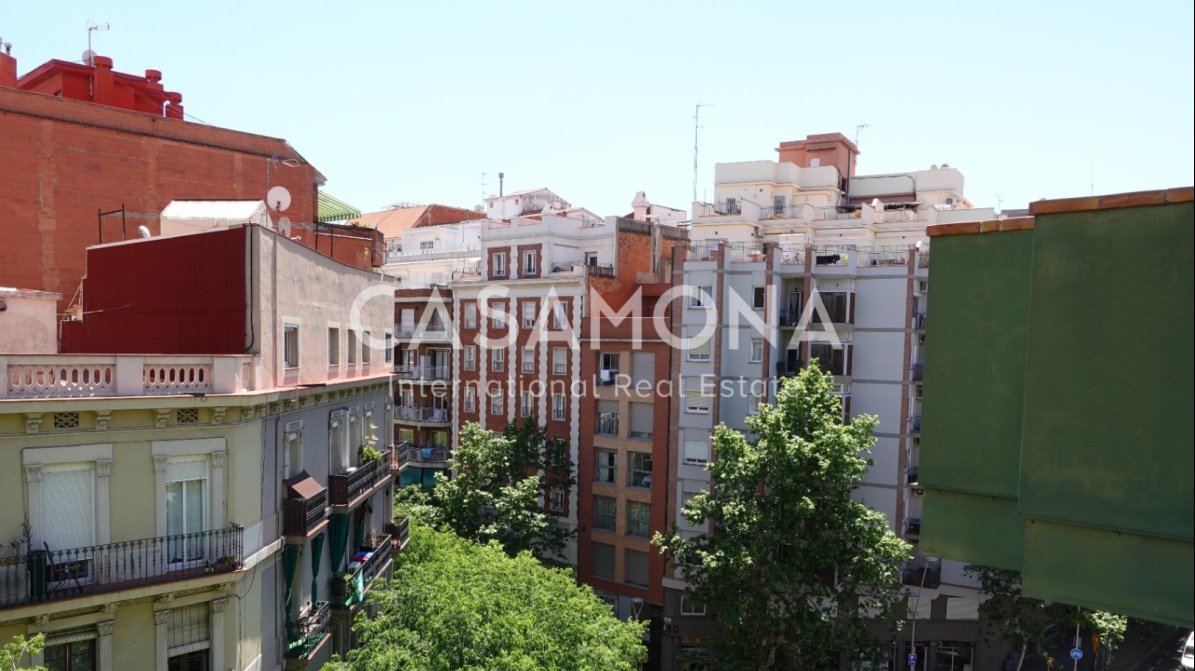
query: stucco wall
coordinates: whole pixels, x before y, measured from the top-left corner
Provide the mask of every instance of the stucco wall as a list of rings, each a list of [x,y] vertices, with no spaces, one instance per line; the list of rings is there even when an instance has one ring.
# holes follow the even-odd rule
[[[0,353],[17,354],[57,354],[57,331],[56,302],[62,295],[54,293],[0,289],[0,300],[4,307],[0,311]]]

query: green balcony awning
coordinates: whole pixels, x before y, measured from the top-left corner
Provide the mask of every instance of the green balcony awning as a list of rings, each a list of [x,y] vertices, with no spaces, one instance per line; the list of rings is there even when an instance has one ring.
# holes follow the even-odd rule
[[[319,223],[339,222],[361,217],[361,211],[354,207],[322,191],[318,191],[317,218]]]

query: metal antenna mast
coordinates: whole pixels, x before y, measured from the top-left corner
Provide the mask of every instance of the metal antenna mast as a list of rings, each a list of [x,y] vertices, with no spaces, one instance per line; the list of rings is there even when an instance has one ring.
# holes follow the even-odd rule
[[[108,31],[110,27],[108,22],[99,23],[91,21],[87,27],[88,39],[88,52],[92,51],[92,33],[98,31]]]
[[[699,170],[699,164],[698,159],[699,157],[698,144],[700,124],[700,108],[712,106],[711,104],[696,104],[694,120],[695,121],[694,134],[694,153],[693,176],[693,194],[692,198],[693,202],[697,202],[697,189]]]

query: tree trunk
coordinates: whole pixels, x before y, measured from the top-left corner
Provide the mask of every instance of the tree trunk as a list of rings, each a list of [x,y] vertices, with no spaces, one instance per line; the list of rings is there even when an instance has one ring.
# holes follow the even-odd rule
[[[1027,641],[1023,642],[1015,671],[1021,671],[1027,650]]]

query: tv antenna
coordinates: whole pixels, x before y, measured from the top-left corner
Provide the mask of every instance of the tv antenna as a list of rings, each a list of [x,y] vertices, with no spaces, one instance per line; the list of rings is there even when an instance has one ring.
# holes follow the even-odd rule
[[[481,174],[481,202],[484,207],[487,195],[487,177],[493,173],[484,172],[484,170]]]
[[[86,64],[91,65],[91,60],[94,59],[95,53],[92,49],[92,33],[99,31],[108,31],[111,25],[107,22],[101,22],[89,21],[87,26],[88,44],[87,52],[85,54],[85,60]],[[91,54],[88,59],[87,54]]]
[[[1002,210],[1002,201],[1006,193],[1000,193],[998,194],[994,194],[996,201],[996,211],[998,215]]]
[[[855,144],[858,148],[860,137],[860,132],[862,129],[869,128],[869,124],[864,122],[857,125],[856,127]]]
[[[698,146],[700,123],[700,111],[702,107],[709,107],[713,104],[699,104],[695,105],[694,128],[694,153],[693,176],[693,202],[697,202],[697,188],[699,169],[699,164],[698,160],[699,156]]]

